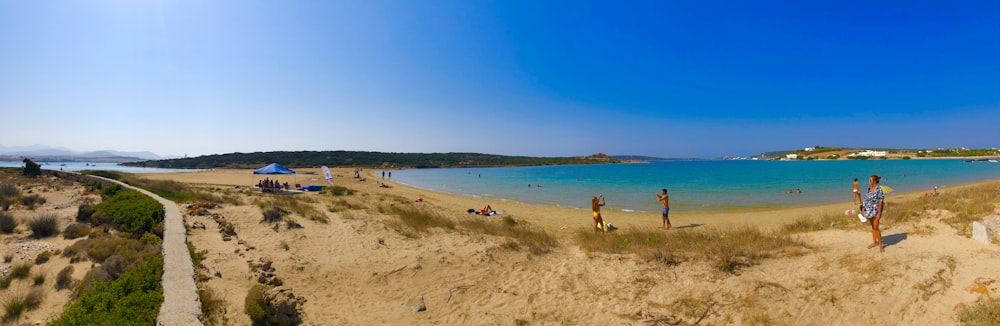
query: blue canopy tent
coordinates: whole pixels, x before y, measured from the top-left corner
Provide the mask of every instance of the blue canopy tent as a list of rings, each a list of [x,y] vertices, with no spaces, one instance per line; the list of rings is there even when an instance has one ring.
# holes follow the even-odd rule
[[[296,174],[293,170],[286,168],[276,163],[273,163],[261,168],[254,171],[253,174]]]
[[[282,174],[293,174],[293,180],[295,172],[292,170],[284,167],[276,163],[272,163],[264,167],[254,170],[253,174],[269,174],[273,175]]]

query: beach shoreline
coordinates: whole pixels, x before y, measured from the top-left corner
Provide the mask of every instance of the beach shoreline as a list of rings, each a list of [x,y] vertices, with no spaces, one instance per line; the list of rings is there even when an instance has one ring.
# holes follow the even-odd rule
[[[792,324],[854,324],[873,322],[888,324],[939,324],[952,322],[959,305],[972,303],[979,295],[962,289],[995,272],[1000,250],[961,235],[940,219],[950,213],[931,210],[921,220],[900,223],[893,215],[894,203],[921,197],[920,191],[888,196],[889,209],[882,228],[888,246],[884,254],[864,248],[872,240],[868,226],[843,211],[858,207],[846,200],[826,205],[729,211],[681,211],[669,214],[674,230],[660,230],[660,213],[604,210],[602,216],[620,230],[603,235],[615,239],[632,234],[649,234],[655,237],[683,237],[695,234],[753,229],[781,235],[785,226],[803,219],[842,218],[841,227],[790,235],[788,248],[768,254],[760,264],[746,264],[733,274],[721,272],[710,261],[684,260],[668,264],[639,255],[591,252],[579,240],[594,225],[589,209],[533,204],[500,199],[489,200],[416,188],[371,175],[375,170],[364,170],[365,183],[353,178],[353,168],[334,168],[334,184],[357,191],[352,195],[338,196],[316,192],[277,196],[258,192],[250,186],[269,175],[253,175],[250,169],[168,174],[146,174],[144,178],[190,183],[226,198],[235,196],[241,204],[222,204],[204,216],[185,216],[185,224],[205,224],[206,229],[189,229],[189,240],[204,256],[202,274],[211,275],[203,286],[211,288],[228,302],[226,318],[234,324],[250,324],[243,311],[244,297],[258,277],[247,262],[271,260],[283,286],[306,299],[301,311],[312,324],[511,324],[514,319],[532,323],[619,324],[670,319],[690,324],[702,317],[709,324],[754,324],[761,320]],[[515,240],[458,227],[475,221],[498,227],[507,225],[548,234],[557,242],[545,254],[533,254]],[[313,204],[330,221],[319,222],[294,214],[295,228],[261,222],[262,207],[287,200]],[[409,211],[431,212],[456,224],[456,229],[442,227],[418,232],[402,226],[393,206]],[[318,169],[304,169],[297,177],[276,176],[283,183],[326,184]],[[238,234],[231,242],[221,238],[213,215],[235,225]],[[487,217],[465,212],[488,205],[505,214]],[[986,184],[999,184],[999,179],[945,187],[943,193]],[[984,292],[995,294],[1000,283],[991,283]],[[875,299],[869,293],[886,293],[888,288],[896,290]],[[413,310],[426,301],[426,312]]]

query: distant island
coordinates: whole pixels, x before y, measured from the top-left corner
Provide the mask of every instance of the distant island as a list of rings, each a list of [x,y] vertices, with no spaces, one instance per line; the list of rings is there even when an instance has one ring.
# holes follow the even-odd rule
[[[199,169],[220,168],[256,168],[267,164],[276,162],[289,167],[316,167],[320,166],[341,167],[441,168],[475,167],[529,166],[620,163],[624,161],[601,153],[583,157],[543,157],[509,156],[475,153],[395,153],[352,151],[274,151],[272,152],[238,153],[207,155],[198,157],[122,163],[126,166],[164,168],[195,168]]]
[[[1000,157],[1000,152],[997,148],[983,149],[952,148],[948,149],[943,148],[931,149],[897,149],[875,148],[849,148],[816,146],[797,150],[766,152],[754,157],[754,159],[783,160],[858,160],[881,159],[911,159],[934,158],[961,158],[984,157]]]

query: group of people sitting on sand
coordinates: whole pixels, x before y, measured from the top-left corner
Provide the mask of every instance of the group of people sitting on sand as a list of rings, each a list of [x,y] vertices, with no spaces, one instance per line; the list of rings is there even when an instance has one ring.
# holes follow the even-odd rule
[[[289,189],[289,185],[287,182],[283,183],[283,184],[275,180],[265,179],[263,180],[259,180],[257,187],[261,189],[263,193],[264,192],[274,192],[283,189]]]

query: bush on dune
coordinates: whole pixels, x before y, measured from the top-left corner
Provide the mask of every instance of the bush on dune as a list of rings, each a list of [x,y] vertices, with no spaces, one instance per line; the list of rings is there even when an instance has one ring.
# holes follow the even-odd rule
[[[106,199],[95,207],[95,214],[99,218],[106,218],[118,229],[138,237],[146,233],[153,233],[157,230],[157,226],[164,220],[164,207],[157,201],[136,191],[129,190],[120,192],[113,196]]]
[[[42,238],[52,236],[59,233],[59,228],[58,219],[55,215],[49,214],[43,214],[28,222],[28,226],[32,231],[35,238]]]
[[[13,216],[5,212],[0,212],[0,233],[8,234],[13,232],[19,223],[13,218]]]

